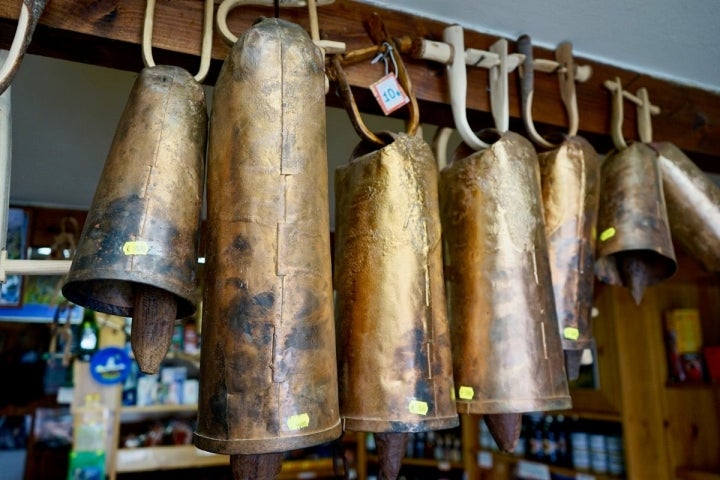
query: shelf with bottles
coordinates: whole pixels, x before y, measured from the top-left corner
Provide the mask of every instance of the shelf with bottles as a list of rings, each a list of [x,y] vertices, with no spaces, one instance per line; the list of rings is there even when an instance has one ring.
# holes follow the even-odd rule
[[[532,412],[523,415],[521,435],[514,452],[508,454],[500,452],[484,421],[478,418],[478,446],[477,459],[480,469],[492,469],[496,461],[515,464],[528,470],[546,470],[549,479],[553,473],[572,478],[622,478],[625,473],[625,462],[622,441],[622,427],[620,422],[585,418],[577,416],[568,417],[557,413]]]

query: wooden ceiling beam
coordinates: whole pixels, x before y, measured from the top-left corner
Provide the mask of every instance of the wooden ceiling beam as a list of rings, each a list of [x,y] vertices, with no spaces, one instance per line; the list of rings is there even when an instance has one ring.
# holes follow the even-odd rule
[[[619,77],[625,89],[634,93],[640,87],[647,88],[652,102],[661,108],[661,113],[652,118],[655,140],[672,142],[684,150],[706,171],[720,172],[720,94],[671,82],[610,65],[603,64],[577,57],[575,62],[592,66],[593,74],[588,81],[577,85],[581,135],[586,135],[601,152],[612,147],[609,139],[610,93],[602,86],[605,80]],[[29,48],[30,53],[139,72],[142,67],[140,47],[145,0],[51,0],[46,7]],[[374,11],[379,13],[392,37],[410,35],[439,40],[447,24],[430,19],[388,10],[349,0],[337,0],[334,4],[318,8],[320,30],[323,38],[345,42],[349,50],[370,46],[372,42],[366,30],[367,21]],[[203,1],[199,0],[159,0],[156,9],[153,45],[156,62],[182,66],[193,72],[197,69],[201,34]],[[421,107],[421,120],[427,123],[453,126],[444,66],[404,57]],[[549,132],[564,129],[567,120],[560,101],[556,75],[536,73],[533,115],[539,131]],[[487,72],[479,69],[468,69],[468,117],[471,125],[478,130],[491,125]],[[347,74],[361,109],[367,113],[382,114],[367,87],[382,76],[382,65],[365,63],[347,67]],[[0,0],[0,47],[8,48],[15,30],[20,4],[17,0]],[[258,17],[272,15],[272,7],[244,6],[234,9],[228,16],[228,26],[239,35]],[[215,32],[211,68],[206,83],[213,85],[229,48]],[[513,129],[523,132],[520,116],[518,80],[516,72],[511,74],[510,107]],[[465,30],[465,46],[486,50],[498,37]],[[310,29],[306,9],[283,8],[280,16]],[[635,109],[626,103],[624,130],[626,140],[636,139]],[[534,47],[534,58],[554,58],[554,51]],[[332,88],[326,100],[329,105],[340,106]],[[406,109],[402,109],[396,114],[401,117]],[[514,52],[514,39],[509,39]]]

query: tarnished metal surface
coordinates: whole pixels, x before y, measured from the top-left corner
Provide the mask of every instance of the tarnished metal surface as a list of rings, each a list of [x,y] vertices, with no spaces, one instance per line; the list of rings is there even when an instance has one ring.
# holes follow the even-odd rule
[[[341,416],[348,430],[379,432],[409,432],[449,428],[459,425],[458,416],[451,396],[453,390],[452,367],[442,270],[441,232],[437,191],[438,172],[430,148],[421,138],[399,133],[389,145],[352,159],[350,163],[337,169],[335,175],[336,209],[335,265],[334,280],[336,292]]]
[[[591,322],[591,312],[595,277],[594,270],[596,231],[600,189],[600,158],[592,146],[580,136],[568,137],[558,148],[538,154],[540,167],[544,216],[557,317],[563,351],[580,351],[591,346],[592,339]],[[566,367],[568,378],[575,379],[579,372],[579,363],[568,360]],[[578,355],[571,355],[566,358],[576,360]]]
[[[635,142],[625,149],[611,153],[602,161],[600,203],[597,228],[598,238],[595,272],[598,279],[604,283],[629,287],[636,303],[640,303],[645,288],[668,278],[676,272],[676,262],[667,215],[659,164],[656,152],[645,143]]]
[[[134,287],[148,285],[173,293],[177,301],[177,318],[186,317],[194,312],[198,298],[196,273],[198,232],[201,212],[207,130],[207,111],[203,89],[185,69],[169,66],[157,66],[142,70],[134,85],[117,129],[83,229],[63,293],[72,302],[97,311],[120,316],[133,316]]]
[[[223,64],[216,86],[210,128],[207,189],[208,227],[198,423],[193,442],[203,450],[233,455],[251,455],[302,448],[330,441],[341,435],[338,401],[329,227],[323,55],[300,26],[278,19],[263,19],[242,35]]]
[[[460,413],[485,414],[524,412],[567,408],[571,406],[555,309],[543,217],[539,167],[535,151],[529,141],[509,131],[489,148],[455,160],[441,172],[440,195],[446,265],[446,280],[450,318],[457,407]]]
[[[688,157],[676,145],[665,142],[658,142],[650,145],[659,155],[658,159],[663,180],[663,185],[669,223],[673,238],[709,271],[720,272],[720,188]]]

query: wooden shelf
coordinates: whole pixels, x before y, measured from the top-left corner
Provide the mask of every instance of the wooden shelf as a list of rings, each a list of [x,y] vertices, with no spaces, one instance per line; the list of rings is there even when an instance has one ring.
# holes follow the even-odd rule
[[[229,465],[229,456],[210,453],[199,449],[191,445],[182,445],[180,446],[166,446],[135,448],[122,448],[117,450],[116,467],[116,473],[136,472],[156,470],[177,469]]]
[[[720,472],[712,472],[700,470],[695,469],[687,467],[678,467],[675,472],[676,477],[681,479],[688,480],[720,480]]]
[[[126,448],[118,449],[117,454],[117,473],[123,473],[162,470],[225,466],[229,466],[229,456],[211,453],[199,449],[191,445],[183,445],[179,446],[166,446],[135,448],[130,449]],[[281,480],[321,478],[329,478],[337,475],[334,471],[332,458],[323,458],[319,459],[297,460],[287,460],[283,462],[282,470],[277,479]]]
[[[599,473],[585,470],[576,470],[571,468],[560,466],[547,464],[499,452],[483,450],[478,451],[478,453],[483,452],[490,454],[493,460],[492,468],[495,468],[495,463],[510,466],[514,466],[520,462],[524,462],[531,464],[539,465],[539,468],[547,468],[549,472],[567,477],[576,478],[578,474],[583,475],[587,475],[596,480],[618,480],[625,477]],[[479,466],[480,470],[490,470],[490,468]]]
[[[463,463],[452,462],[443,460],[430,459],[424,458],[403,458],[402,465],[436,468],[441,471],[448,471],[452,469],[463,469],[464,467]],[[378,463],[378,459],[377,455],[369,454],[366,459],[370,462]]]
[[[119,409],[121,415],[128,414],[155,413],[167,413],[190,412],[196,412],[198,408],[198,404],[157,404],[159,405],[136,406],[124,406]]]

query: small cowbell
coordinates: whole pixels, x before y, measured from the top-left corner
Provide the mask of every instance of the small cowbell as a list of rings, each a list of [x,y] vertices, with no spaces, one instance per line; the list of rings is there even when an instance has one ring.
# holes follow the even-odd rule
[[[134,350],[144,339],[143,352],[135,354],[143,371],[155,372],[167,352],[176,320],[193,314],[198,300],[196,268],[203,189],[207,125],[207,112],[203,88],[185,69],[172,66],[145,67],[137,78],[119,123],[94,196],[62,294],[74,303],[107,314],[133,317],[132,340]]]

